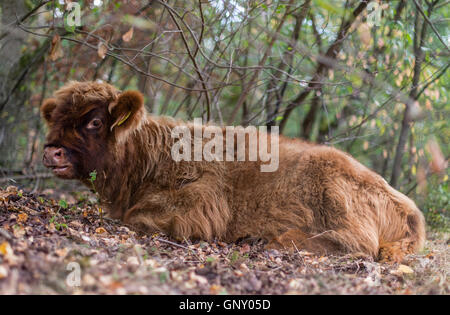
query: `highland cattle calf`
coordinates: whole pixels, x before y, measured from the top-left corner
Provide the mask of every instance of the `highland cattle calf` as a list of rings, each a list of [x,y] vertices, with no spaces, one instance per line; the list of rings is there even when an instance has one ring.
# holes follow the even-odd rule
[[[261,172],[261,166],[268,163],[259,157],[242,161],[216,158],[187,161],[174,159],[172,149],[178,139],[173,137],[174,128],[181,126],[191,131],[188,135],[193,141],[189,143],[205,146],[205,140],[195,138],[195,125],[167,118],[150,116],[146,111],[141,93],[134,91],[121,92],[107,83],[87,82],[71,82],[54,93],[54,97],[46,100],[42,107],[41,112],[49,127],[43,161],[58,177],[80,180],[90,187],[89,174],[95,170],[97,175],[94,185],[102,203],[112,218],[117,218],[150,232],[161,231],[175,238],[184,238],[210,240],[215,238],[230,242],[247,237],[266,239],[268,248],[296,248],[322,254],[360,253],[388,261],[401,261],[406,254],[415,253],[422,247],[425,238],[424,219],[414,202],[387,184],[383,178],[370,170],[345,153],[330,147],[307,143],[300,140],[276,137],[279,168],[272,172]],[[225,128],[202,126],[199,134],[225,133]],[[250,137],[273,139],[266,134],[257,131],[243,136]],[[235,144],[233,150],[237,152],[240,148]],[[232,138],[238,139],[239,131]],[[248,149],[248,141],[243,144]]]

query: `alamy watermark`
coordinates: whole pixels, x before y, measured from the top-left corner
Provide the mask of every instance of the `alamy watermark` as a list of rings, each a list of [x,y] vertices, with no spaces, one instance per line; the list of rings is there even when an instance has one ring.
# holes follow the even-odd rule
[[[261,172],[273,172],[277,170],[279,165],[279,130],[278,126],[273,126],[270,133],[267,132],[267,126],[261,126],[257,128],[255,126],[241,127],[228,126],[224,128],[216,126],[202,126],[202,118],[195,118],[193,127],[184,125],[173,128],[171,135],[176,140],[171,150],[172,160],[179,161],[261,161],[260,168]]]
[[[66,270],[71,272],[66,276],[66,282],[67,286],[72,287],[77,287],[81,286],[81,268],[78,262],[71,262],[67,264],[66,269]]]
[[[75,2],[69,2],[67,5],[66,10],[64,16],[64,25],[67,31],[69,31],[73,32],[75,28],[76,27],[81,26],[81,7],[79,3]]]
[[[367,19],[367,24],[372,27],[375,26],[380,26],[382,14],[382,7],[379,3],[375,1],[371,1],[371,2],[367,4],[367,12],[368,10]]]

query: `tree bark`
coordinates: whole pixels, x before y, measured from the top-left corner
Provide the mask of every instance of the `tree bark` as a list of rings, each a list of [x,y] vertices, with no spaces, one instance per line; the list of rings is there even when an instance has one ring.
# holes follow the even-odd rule
[[[409,96],[410,100],[405,104],[405,108],[403,116],[399,139],[396,149],[392,171],[391,179],[390,183],[394,188],[398,188],[398,182],[402,169],[401,164],[405,149],[410,129],[413,122],[412,120],[411,113],[412,107],[414,103],[418,98],[418,86],[420,78],[422,64],[425,56],[422,48],[424,43],[427,27],[427,25],[424,20],[420,18],[420,13],[418,7],[416,6],[414,41],[414,52],[415,60],[414,71],[411,90]],[[429,7],[429,14],[431,13],[432,7]]]

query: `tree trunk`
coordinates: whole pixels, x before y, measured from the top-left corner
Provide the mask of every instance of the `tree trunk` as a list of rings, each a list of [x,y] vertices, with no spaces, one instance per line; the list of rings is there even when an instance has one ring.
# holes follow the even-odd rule
[[[422,48],[424,43],[427,27],[424,19],[422,19],[418,8],[416,7],[415,27],[414,38],[414,52],[415,60],[414,71],[411,90],[409,95],[410,99],[405,105],[405,108],[402,122],[400,134],[393,165],[392,174],[390,184],[395,188],[397,188],[400,175],[402,168],[401,164],[405,149],[410,129],[413,122],[412,120],[411,113],[412,107],[414,103],[418,98],[418,86],[420,78],[422,64],[425,56]],[[431,12],[431,8],[429,8],[429,15]]]

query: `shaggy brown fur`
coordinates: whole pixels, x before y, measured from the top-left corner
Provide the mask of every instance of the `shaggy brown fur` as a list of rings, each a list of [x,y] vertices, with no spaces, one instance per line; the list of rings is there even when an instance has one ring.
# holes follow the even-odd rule
[[[273,173],[260,172],[261,161],[229,162],[175,162],[171,156],[171,147],[175,140],[171,136],[171,129],[184,123],[192,130],[195,126],[167,118],[149,116],[144,109],[142,95],[136,91],[120,92],[108,84],[89,82],[72,82],[57,91],[42,107],[42,113],[50,128],[45,149],[44,164],[54,169],[56,175],[66,178],[76,178],[88,185],[89,172],[97,170],[95,187],[110,215],[150,231],[162,231],[176,238],[189,238],[209,240],[213,238],[230,241],[249,236],[266,239],[269,247],[297,248],[319,253],[360,253],[388,261],[401,261],[405,254],[415,253],[422,247],[425,238],[424,219],[414,202],[388,185],[384,179],[361,164],[345,153],[330,147],[312,144],[294,139],[279,137],[279,169]],[[203,129],[214,127],[204,125]]]

